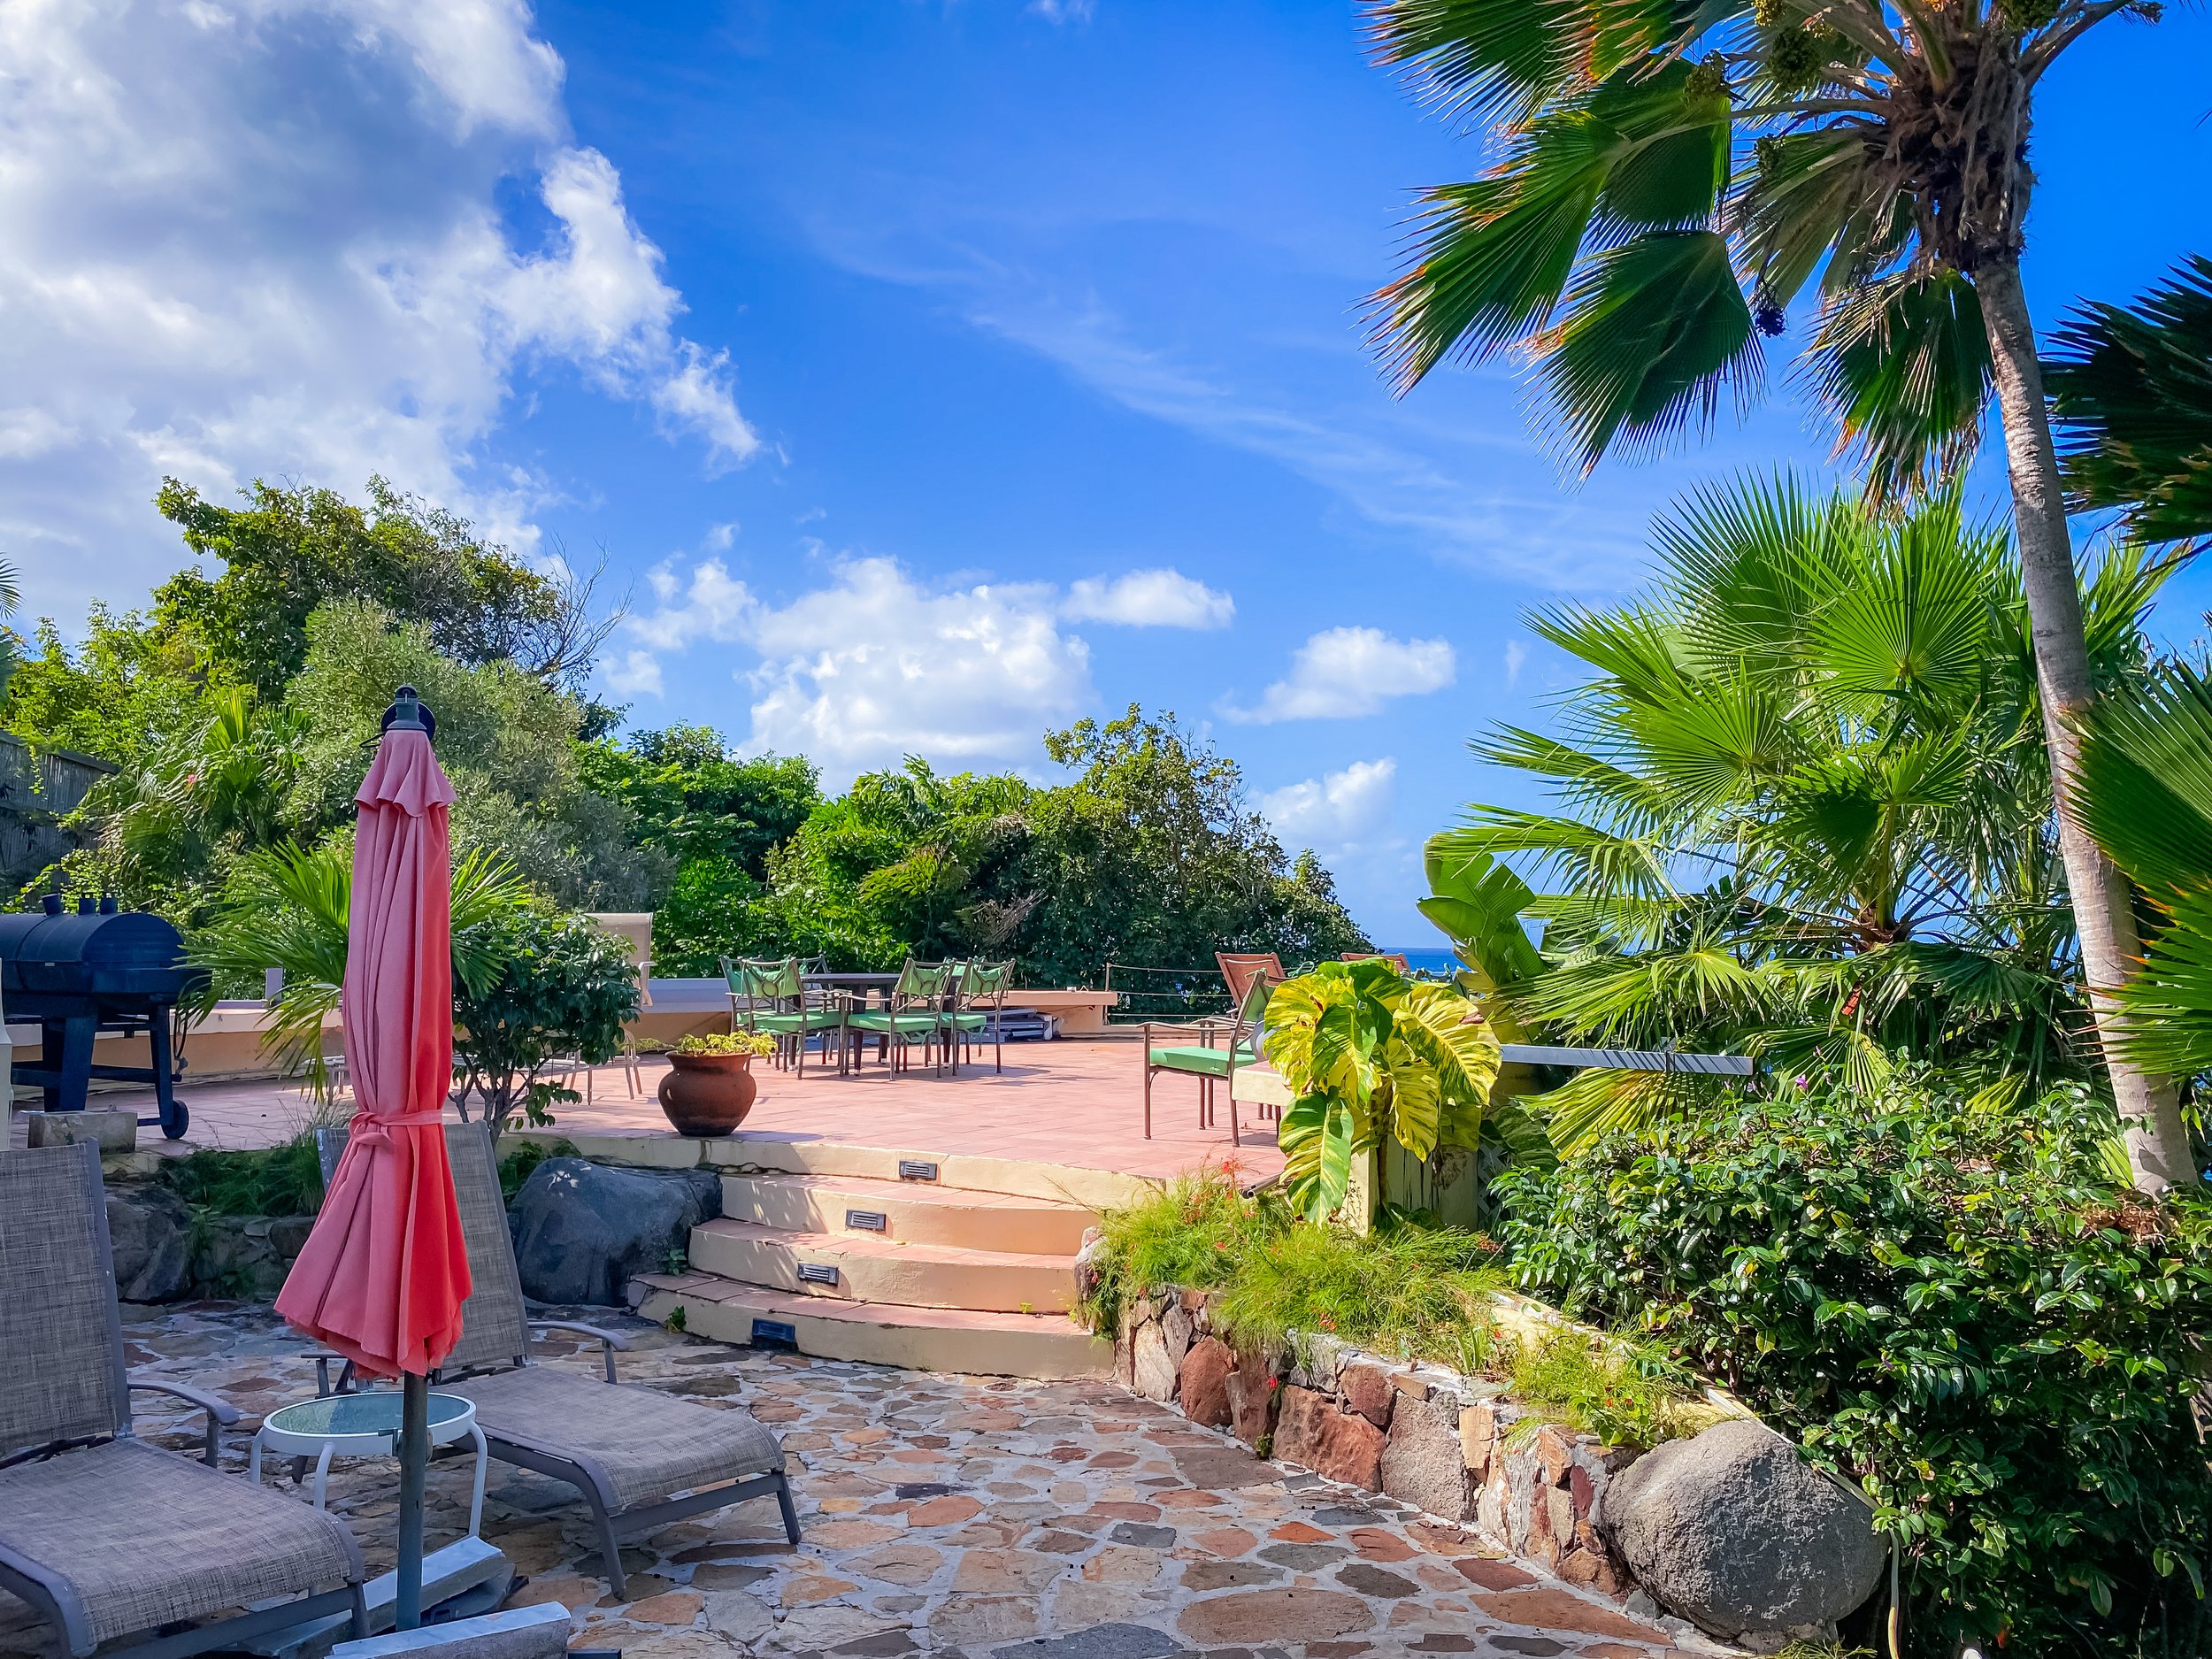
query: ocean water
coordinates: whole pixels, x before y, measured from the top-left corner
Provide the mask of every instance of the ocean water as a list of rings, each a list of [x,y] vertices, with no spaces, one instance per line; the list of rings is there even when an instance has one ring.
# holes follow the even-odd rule
[[[1380,949],[1402,954],[1406,958],[1409,968],[1417,972],[1448,976],[1461,966],[1454,951],[1448,947],[1421,946],[1417,947],[1397,947],[1385,946]]]

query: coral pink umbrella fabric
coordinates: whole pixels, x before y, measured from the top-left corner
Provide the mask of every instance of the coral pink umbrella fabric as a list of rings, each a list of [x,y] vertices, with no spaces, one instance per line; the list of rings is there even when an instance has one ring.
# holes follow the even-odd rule
[[[452,1023],[449,810],[455,795],[423,730],[389,729],[359,791],[347,963],[340,1002],[344,1042],[357,1107],[347,1148],[334,1172],[315,1225],[274,1305],[290,1325],[372,1374],[387,1377],[435,1369],[457,1341],[470,1279],[442,1121],[451,1076]]]

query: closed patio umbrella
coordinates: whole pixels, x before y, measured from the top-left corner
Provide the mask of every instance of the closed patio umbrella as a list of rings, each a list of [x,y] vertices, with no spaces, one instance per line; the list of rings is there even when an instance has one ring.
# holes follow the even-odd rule
[[[427,1457],[427,1377],[457,1343],[471,1279],[442,1125],[451,1077],[452,1022],[449,809],[455,795],[431,748],[434,720],[405,686],[387,714],[378,752],[360,788],[340,1018],[357,1105],[349,1136],[312,1230],[274,1305],[290,1325],[374,1375],[403,1379],[397,1610],[403,1629],[419,1617],[423,1483]]]

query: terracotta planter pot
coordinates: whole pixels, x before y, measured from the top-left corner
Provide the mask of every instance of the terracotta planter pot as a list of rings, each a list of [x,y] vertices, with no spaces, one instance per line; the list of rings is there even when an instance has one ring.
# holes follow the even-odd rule
[[[687,1054],[671,1053],[672,1071],[659,1082],[658,1102],[675,1131],[685,1137],[707,1138],[729,1134],[744,1120],[757,1094],[757,1079],[750,1073],[751,1054]]]

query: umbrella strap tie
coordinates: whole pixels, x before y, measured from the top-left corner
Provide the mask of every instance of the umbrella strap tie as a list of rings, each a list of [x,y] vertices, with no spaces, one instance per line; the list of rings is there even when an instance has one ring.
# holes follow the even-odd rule
[[[438,1125],[445,1121],[442,1109],[425,1111],[386,1117],[366,1112],[357,1112],[352,1120],[349,1141],[391,1146],[390,1129]]]

